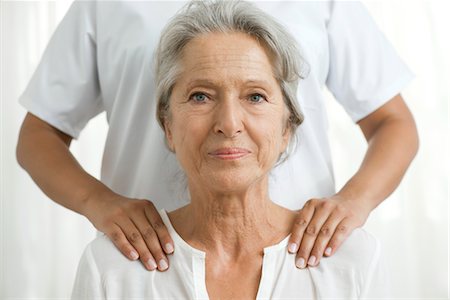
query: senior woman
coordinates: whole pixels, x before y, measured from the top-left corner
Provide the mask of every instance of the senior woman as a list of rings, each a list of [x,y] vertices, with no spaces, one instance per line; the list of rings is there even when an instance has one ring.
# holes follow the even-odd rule
[[[323,259],[318,267],[311,269],[297,269],[294,263],[295,256],[288,253],[286,248],[296,213],[271,202],[268,191],[268,178],[271,170],[286,157],[287,150],[303,117],[297,105],[296,93],[297,85],[302,73],[302,60],[294,40],[287,31],[269,16],[247,2],[198,2],[190,3],[172,19],[163,32],[156,54],[157,117],[164,131],[168,147],[175,155],[186,176],[191,200],[189,204],[169,213],[161,209],[160,214],[174,241],[176,250],[170,260],[171,268],[164,272],[149,272],[137,261],[130,263],[106,236],[101,236],[89,244],[81,260],[73,292],[73,298],[85,299],[90,298],[225,298],[290,298],[317,299],[331,297],[345,299],[382,296],[385,291],[384,276],[380,263],[380,249],[376,239],[361,229],[356,229],[333,257]]]

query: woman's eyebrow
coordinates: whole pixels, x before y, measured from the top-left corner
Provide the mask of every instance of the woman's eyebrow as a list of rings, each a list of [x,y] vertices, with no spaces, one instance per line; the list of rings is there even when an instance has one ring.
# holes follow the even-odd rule
[[[268,87],[272,84],[268,81],[263,79],[259,80],[251,79],[244,82],[246,83],[244,84],[249,85],[261,87]]]
[[[217,83],[211,80],[207,79],[196,79],[189,81],[186,86],[186,89],[189,90],[194,87],[197,86],[201,85],[202,86],[213,87],[217,86]]]
[[[209,79],[195,79],[190,81],[186,84],[186,89],[189,90],[194,87],[197,86],[215,87],[224,85]],[[242,84],[249,86],[266,87],[270,87],[271,83],[269,81],[262,79],[248,79],[242,81]]]

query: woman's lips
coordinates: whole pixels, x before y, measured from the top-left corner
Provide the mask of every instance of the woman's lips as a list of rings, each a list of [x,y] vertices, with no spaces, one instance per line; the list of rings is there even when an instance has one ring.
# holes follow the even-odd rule
[[[243,148],[237,148],[233,147],[235,148],[221,148],[209,153],[208,154],[216,158],[224,160],[233,160],[241,158],[252,152],[248,150]]]

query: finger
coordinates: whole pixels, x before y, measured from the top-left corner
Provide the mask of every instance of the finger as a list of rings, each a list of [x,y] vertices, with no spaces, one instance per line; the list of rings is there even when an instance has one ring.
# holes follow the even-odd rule
[[[310,254],[322,226],[326,221],[329,217],[331,208],[327,205],[320,204],[316,209],[312,218],[306,229],[301,241],[298,253],[297,254],[296,261],[299,261],[299,265],[303,263],[303,265],[307,264],[310,266],[315,266],[317,262],[317,257]]]
[[[297,252],[305,230],[311,219],[314,213],[314,207],[311,203],[311,201],[307,201],[304,206],[299,212],[294,224],[292,228],[292,232],[289,240],[288,247],[288,251],[291,253],[295,253]]]
[[[156,249],[151,249],[149,250],[139,230],[133,222],[133,221],[127,218],[122,220],[120,224],[116,223],[122,230],[130,243],[137,251],[140,254],[144,257],[143,259],[144,264],[148,262],[150,266],[151,262],[147,260],[154,256],[149,252],[154,250],[153,255],[156,251]],[[156,258],[159,270],[164,270],[168,268],[167,258]],[[159,243],[157,243],[157,244],[159,248]],[[161,249],[159,253],[162,253]]]
[[[163,271],[169,268],[168,259],[165,254],[162,248],[156,232],[152,226],[146,214],[144,208],[144,212],[140,215],[138,214],[133,221],[139,229],[142,235],[143,239],[153,258],[157,266],[159,271]]]
[[[127,257],[131,260],[135,260],[139,258],[139,256],[136,250],[128,241],[125,235],[119,226],[118,226],[114,224],[109,230],[104,233],[108,236],[108,237],[114,244],[122,253],[123,255]]]
[[[334,233],[339,223],[344,219],[343,215],[334,211],[328,218],[322,226],[316,239],[313,247],[311,251],[311,256],[316,256],[316,261],[315,265],[319,264],[321,259],[325,252],[326,257],[331,255],[332,248],[326,247]]]
[[[332,250],[330,254],[327,256],[329,256],[333,255],[356,227],[353,223],[350,218],[345,218],[338,224],[335,231],[328,244],[328,245]]]
[[[163,247],[165,253],[169,254],[173,253],[174,249],[174,244],[172,238],[171,238],[167,228],[162,220],[160,215],[152,202],[148,201],[149,205],[146,206],[145,210],[145,214],[152,227],[158,238],[160,243]]]
[[[153,228],[149,222],[144,212],[142,210],[134,215],[132,222],[138,229],[141,235],[146,246],[145,251],[139,253],[142,262],[146,267],[148,269],[152,271],[156,269],[158,266],[156,262],[161,262],[159,263],[164,265],[160,268],[165,270],[164,263],[160,260],[167,260],[163,251],[161,248],[160,243]]]

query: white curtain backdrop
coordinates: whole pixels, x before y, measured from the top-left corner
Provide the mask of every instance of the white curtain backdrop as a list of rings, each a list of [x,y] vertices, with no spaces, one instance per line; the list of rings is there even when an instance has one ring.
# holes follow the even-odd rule
[[[391,272],[393,292],[396,299],[449,299],[449,209],[448,198],[449,176],[449,127],[450,39],[449,2],[433,0],[386,0],[365,1],[366,5],[378,24],[416,75],[415,79],[402,93],[415,117],[420,135],[420,151],[396,192],[372,213],[365,227],[381,240]],[[43,194],[16,161],[15,152],[19,129],[26,112],[17,101],[36,67],[52,33],[72,2],[71,1],[2,1],[0,18],[1,48],[0,164],[0,217],[0,299],[69,298],[78,262],[84,248],[95,235],[95,230],[85,218],[54,203]],[[354,174],[362,160],[366,147],[363,135],[338,104],[329,97],[330,138],[338,190]],[[101,159],[107,130],[105,114],[101,114],[90,122],[78,141],[73,142],[71,150],[84,168],[99,179]]]

